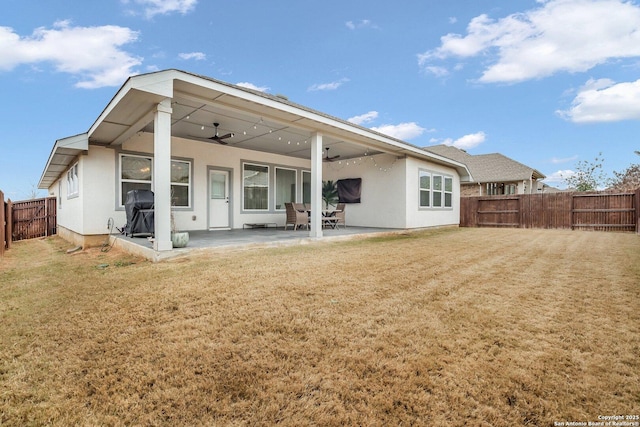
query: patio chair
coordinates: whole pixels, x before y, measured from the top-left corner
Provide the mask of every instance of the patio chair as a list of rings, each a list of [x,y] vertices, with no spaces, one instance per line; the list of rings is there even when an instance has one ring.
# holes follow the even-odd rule
[[[345,210],[345,203],[338,203],[336,207],[335,216],[338,219],[336,223],[336,229],[338,225],[343,225],[346,229]]]
[[[304,225],[308,228],[309,221],[309,217],[306,210],[302,204],[302,208],[296,204],[288,202],[289,203],[285,203],[286,215],[285,230],[287,230],[287,225],[292,224],[295,230],[300,226]]]

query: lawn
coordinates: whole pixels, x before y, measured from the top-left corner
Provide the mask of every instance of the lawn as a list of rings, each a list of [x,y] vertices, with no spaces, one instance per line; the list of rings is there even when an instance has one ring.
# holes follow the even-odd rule
[[[16,243],[0,263],[0,425],[94,425],[375,426],[407,425],[548,426],[569,421],[599,421],[599,416],[640,414],[640,236],[632,234],[541,230],[443,229],[387,237],[279,248],[209,252],[154,264],[115,250],[103,254],[98,248],[66,255],[71,245],[55,237]]]

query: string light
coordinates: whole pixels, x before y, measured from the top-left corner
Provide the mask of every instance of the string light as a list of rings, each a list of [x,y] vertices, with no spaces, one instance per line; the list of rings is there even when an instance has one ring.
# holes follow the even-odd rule
[[[390,172],[394,167],[399,157],[394,157],[392,162],[387,165],[387,162],[382,160],[386,156],[390,156],[385,154],[370,156],[366,152],[364,158],[360,157],[356,159],[350,159],[347,161],[339,161],[325,164],[327,167],[335,171],[341,170],[347,167],[367,167],[368,164],[376,171],[384,173]],[[376,156],[381,157],[381,159],[376,159]],[[379,164],[378,160],[381,160]]]

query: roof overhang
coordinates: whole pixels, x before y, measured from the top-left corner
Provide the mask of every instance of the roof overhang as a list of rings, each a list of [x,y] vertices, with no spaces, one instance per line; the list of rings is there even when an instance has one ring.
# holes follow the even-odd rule
[[[85,133],[57,140],[55,143],[37,187],[43,189],[49,188],[58,178],[68,168],[78,155],[86,154],[88,150],[88,134]]]
[[[457,169],[462,181],[471,181],[471,174],[465,165],[422,149],[405,142],[289,101],[287,98],[241,87],[206,77],[177,70],[167,70],[130,77],[122,86],[84,136],[84,143],[112,146],[120,145],[139,132],[153,132],[153,119],[158,103],[170,98],[172,107],[172,137],[195,140],[210,143],[209,137],[214,133],[213,122],[220,123],[220,133],[234,133],[234,137],[229,140],[229,146],[280,154],[294,157],[310,159],[311,153],[309,142],[313,133],[320,133],[323,137],[323,147],[330,147],[332,155],[339,155],[344,159],[386,153],[401,157],[410,156]],[[42,178],[55,175],[55,171],[50,171],[51,157]],[[54,181],[41,179],[41,186]]]

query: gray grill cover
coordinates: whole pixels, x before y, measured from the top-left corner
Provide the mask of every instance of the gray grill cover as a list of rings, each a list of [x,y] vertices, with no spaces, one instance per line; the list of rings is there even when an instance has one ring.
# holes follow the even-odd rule
[[[125,229],[125,234],[132,236],[136,234],[154,235],[154,193],[149,190],[132,190],[127,193],[127,197],[125,203],[125,207],[127,222]]]

